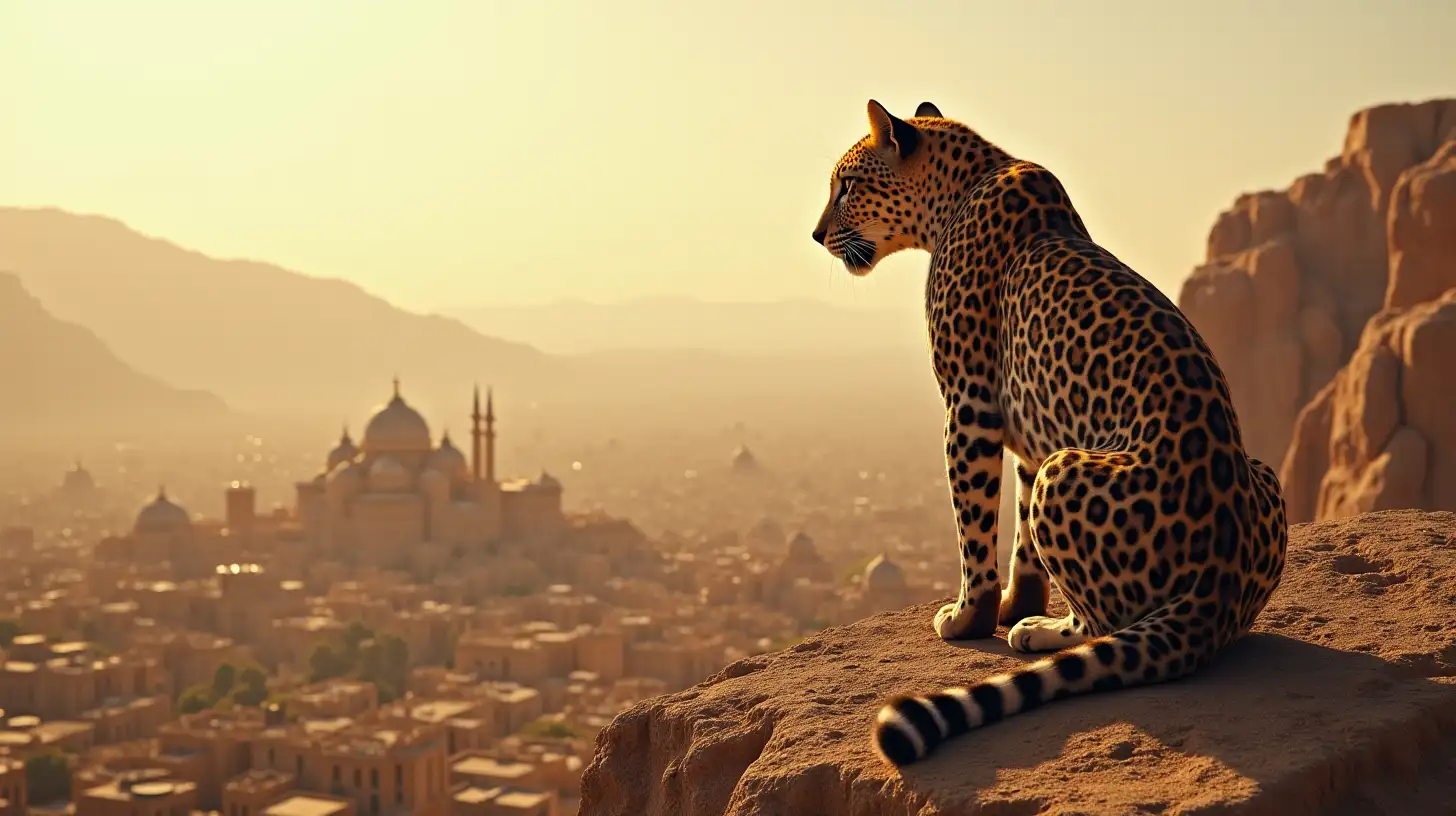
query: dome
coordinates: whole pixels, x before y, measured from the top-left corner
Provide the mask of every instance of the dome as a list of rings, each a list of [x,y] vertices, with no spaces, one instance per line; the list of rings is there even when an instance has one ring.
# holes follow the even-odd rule
[[[442,473],[453,479],[463,479],[469,476],[470,468],[465,456],[451,441],[447,431],[442,437],[439,447],[431,455],[427,464],[428,469]]]
[[[330,470],[325,479],[327,492],[332,496],[341,498],[351,495],[357,491],[362,482],[362,468],[358,463],[352,462],[338,464]]]
[[[394,395],[391,400],[374,414],[365,427],[362,448],[365,453],[375,454],[388,452],[405,453],[424,453],[431,449],[429,428],[423,417],[400,396],[396,379]]]
[[[62,485],[64,490],[71,492],[86,492],[95,488],[95,483],[91,474],[77,461],[72,469],[68,470],[64,476]]]
[[[745,445],[740,445],[735,451],[732,458],[732,466],[735,470],[742,471],[749,471],[756,470],[758,464],[756,458],[750,450]]]
[[[797,532],[789,542],[789,558],[795,560],[807,560],[819,558],[813,539],[804,532]]]
[[[868,563],[865,570],[863,578],[866,590],[873,592],[897,592],[903,590],[906,584],[904,574],[900,567],[889,560],[885,554],[881,553]]]
[[[541,474],[535,482],[536,486],[542,489],[560,491],[562,488],[561,482],[543,470]]]
[[[331,471],[342,463],[351,461],[359,452],[345,427],[337,444],[328,454],[326,462],[326,470]]]
[[[156,498],[140,510],[135,521],[135,532],[140,533],[166,533],[189,529],[191,525],[191,519],[186,510],[168,499],[163,488],[159,488]]]
[[[434,501],[441,501],[448,500],[451,491],[450,484],[450,478],[445,472],[435,469],[427,469],[420,475],[420,490]]]
[[[410,489],[411,483],[411,474],[398,460],[390,456],[381,456],[374,461],[369,470],[369,491],[374,492],[404,492]]]

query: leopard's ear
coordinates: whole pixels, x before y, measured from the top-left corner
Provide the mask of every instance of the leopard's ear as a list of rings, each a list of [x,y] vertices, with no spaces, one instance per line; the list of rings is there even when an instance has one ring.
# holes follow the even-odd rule
[[[901,161],[913,154],[920,142],[920,132],[912,125],[890,114],[880,103],[872,99],[867,104],[872,145],[888,156]]]
[[[936,105],[928,101],[924,101],[918,106],[915,113],[915,117],[928,117],[943,118],[942,114]]]

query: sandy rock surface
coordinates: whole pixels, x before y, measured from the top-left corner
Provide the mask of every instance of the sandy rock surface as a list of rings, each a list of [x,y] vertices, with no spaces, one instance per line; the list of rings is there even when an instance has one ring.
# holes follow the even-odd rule
[[[1173,683],[1064,700],[954,740],[901,775],[878,761],[866,738],[881,698],[896,691],[928,691],[973,680],[1023,662],[999,640],[959,646],[939,642],[929,625],[936,604],[918,606],[828,630],[788,650],[737,662],[697,687],[644,702],[622,714],[601,735],[583,782],[582,814],[638,816],[865,814],[1278,814],[1456,814],[1456,514],[1391,511],[1295,527],[1285,580],[1253,633],[1203,674]]]

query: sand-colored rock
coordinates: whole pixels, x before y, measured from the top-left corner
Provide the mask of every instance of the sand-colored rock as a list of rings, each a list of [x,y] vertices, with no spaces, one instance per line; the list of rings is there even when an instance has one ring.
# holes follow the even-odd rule
[[[1456,137],[1443,144],[1436,154],[1427,161],[1411,168],[1401,175],[1393,191],[1388,224],[1389,278],[1385,302],[1386,307],[1409,306],[1435,299],[1448,289],[1456,286]]]
[[[1280,472],[1290,518],[1295,522],[1338,518],[1368,511],[1399,508],[1456,509],[1456,371],[1456,283],[1437,300],[1408,307],[1389,307],[1372,318],[1362,334],[1360,344],[1350,361],[1299,415],[1292,444]]]
[[[957,739],[900,775],[871,754],[866,735],[881,699],[892,691],[930,691],[1008,669],[1022,660],[1001,642],[983,641],[964,646],[944,644],[930,630],[934,603],[876,616],[824,632],[786,651],[737,662],[695,688],[643,702],[618,717],[598,738],[597,753],[583,780],[584,816],[748,816],[999,814],[1381,814],[1448,813],[1456,799],[1456,514],[1392,511],[1297,527],[1292,532],[1286,578],[1252,634],[1202,674],[1178,682],[1061,701]]]
[[[1329,161],[1322,172],[1298,178],[1287,190],[1243,194],[1218,219],[1209,233],[1206,260],[1184,283],[1178,302],[1212,347],[1228,377],[1249,452],[1267,462],[1281,462],[1285,456],[1298,412],[1327,384],[1352,353],[1366,321],[1386,304],[1409,305],[1438,296],[1452,273],[1450,245],[1456,235],[1456,149],[1442,146],[1456,141],[1455,99],[1380,106],[1353,115],[1341,155]]]

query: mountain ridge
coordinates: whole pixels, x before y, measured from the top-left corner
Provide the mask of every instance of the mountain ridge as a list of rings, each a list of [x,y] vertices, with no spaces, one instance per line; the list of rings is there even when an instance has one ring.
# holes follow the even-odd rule
[[[375,400],[392,372],[409,377],[417,393],[456,394],[478,380],[521,389],[540,379],[555,362],[528,345],[485,335],[451,317],[406,311],[350,281],[315,276],[263,261],[217,258],[160,237],[146,235],[107,215],[78,215],[57,208],[0,208],[0,268],[12,269],[57,316],[86,326],[107,342],[118,356],[169,381],[214,390],[242,410],[265,412],[312,411],[323,405],[354,405]]]
[[[7,425],[39,431],[83,423],[90,429],[109,428],[118,430],[162,423],[215,420],[230,414],[225,403],[215,395],[202,391],[175,387],[122,361],[96,334],[84,326],[58,318],[12,273],[0,270],[0,380],[9,396],[0,402],[0,417]]]

